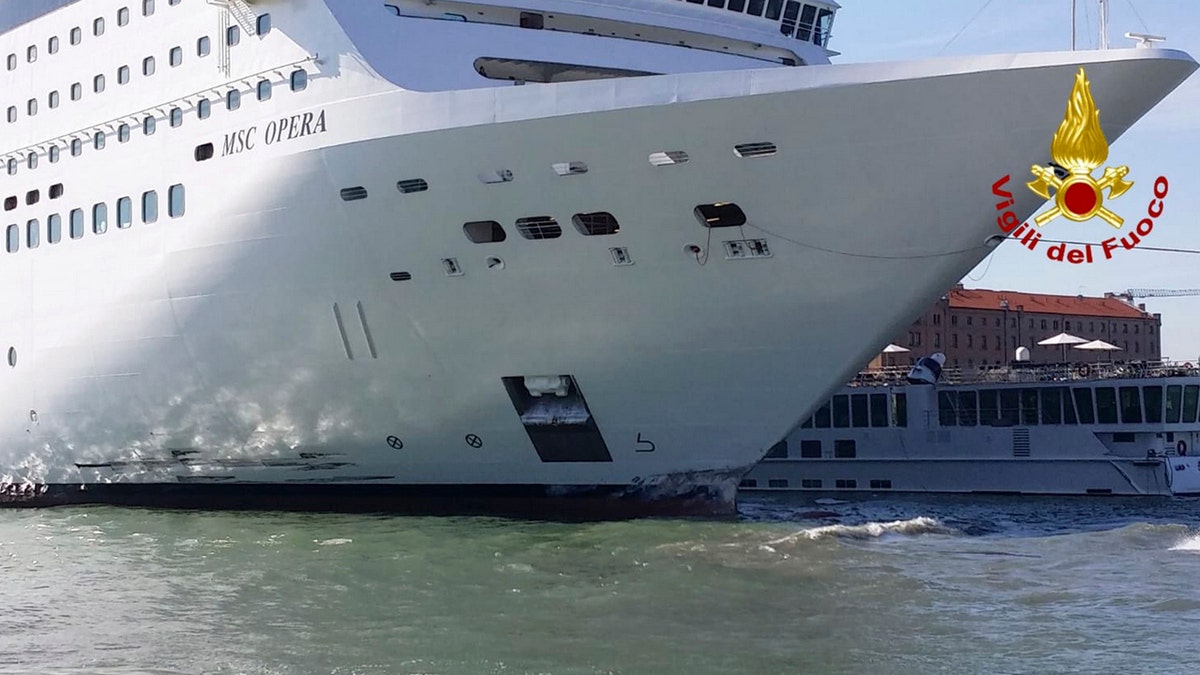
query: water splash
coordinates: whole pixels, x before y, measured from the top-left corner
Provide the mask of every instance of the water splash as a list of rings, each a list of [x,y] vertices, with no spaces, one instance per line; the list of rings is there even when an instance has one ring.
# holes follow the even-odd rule
[[[1200,553],[1200,533],[1194,532],[1183,537],[1174,545],[1168,550],[1172,551],[1186,551],[1196,553]]]
[[[831,538],[857,539],[861,540],[879,538],[889,534],[897,534],[910,536],[924,534],[959,534],[958,530],[947,526],[935,518],[922,516],[909,519],[885,522],[872,521],[856,525],[845,525],[841,524],[827,525],[803,529],[793,534],[766,542],[768,546],[797,541],[802,539],[815,540]]]

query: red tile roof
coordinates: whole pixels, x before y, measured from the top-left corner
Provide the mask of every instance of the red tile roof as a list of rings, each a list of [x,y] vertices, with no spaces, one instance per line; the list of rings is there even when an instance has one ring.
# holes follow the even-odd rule
[[[1026,313],[1041,313],[1137,319],[1153,317],[1122,299],[1110,298],[1040,294],[1014,291],[957,288],[948,292],[948,303],[951,308],[993,310],[1003,309],[1005,299],[1009,310],[1015,311],[1019,309]]]

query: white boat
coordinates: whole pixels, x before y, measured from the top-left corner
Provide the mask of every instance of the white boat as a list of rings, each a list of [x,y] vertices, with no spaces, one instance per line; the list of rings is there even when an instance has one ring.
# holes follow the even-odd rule
[[[518,6],[492,0],[45,0],[4,3],[0,39],[6,249],[0,264],[0,475],[13,504],[103,503],[167,506],[519,511],[552,514],[730,513],[742,474],[909,318],[977,263],[998,240],[990,185],[1000,176],[1043,163],[1077,70],[1085,68],[1111,142],[1197,68],[1186,53],[1161,49],[997,55],[882,64],[829,65],[835,3],[818,1],[530,0]],[[1011,210],[1025,218],[1042,200],[1021,189]]]
[[[993,493],[1059,495],[1200,495],[1200,372],[1190,364],[1160,363],[1145,364],[1099,364],[1084,366],[993,367],[964,378],[951,373],[948,383],[912,384],[883,373],[865,375],[840,391],[773,449],[743,481],[743,489],[839,492]]]

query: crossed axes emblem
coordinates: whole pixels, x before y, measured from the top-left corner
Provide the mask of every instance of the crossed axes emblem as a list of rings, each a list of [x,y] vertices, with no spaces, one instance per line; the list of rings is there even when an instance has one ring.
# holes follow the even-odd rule
[[[1124,179],[1130,170],[1126,166],[1106,167],[1100,180],[1096,181],[1089,173],[1073,173],[1065,179],[1058,178],[1052,168],[1034,165],[1030,169],[1036,179],[1026,184],[1032,191],[1045,199],[1050,199],[1050,187],[1055,189],[1055,205],[1049,210],[1035,217],[1035,223],[1039,227],[1061,215],[1077,222],[1081,222],[1096,215],[1117,229],[1123,225],[1123,218],[1102,205],[1104,188],[1109,188],[1109,199],[1118,198],[1132,187],[1133,182]],[[1088,214],[1077,214],[1066,208],[1064,204],[1066,188],[1078,183],[1088,184],[1095,192],[1098,205]]]

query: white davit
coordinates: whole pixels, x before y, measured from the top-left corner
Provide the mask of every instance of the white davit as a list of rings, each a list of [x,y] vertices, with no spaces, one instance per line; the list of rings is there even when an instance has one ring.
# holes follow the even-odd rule
[[[1191,74],[1196,64],[1184,53],[1158,49],[948,58],[918,62],[832,66],[827,48],[837,4],[812,0],[531,0],[516,7],[494,0],[261,0],[4,2],[0,40],[0,172],[5,250],[0,257],[0,500],[11,505],[102,503],[200,507],[519,512],[556,517],[731,513],[740,476],[931,300],[985,256],[996,227],[991,184],[1044,163],[1076,72],[1084,66],[1111,142]],[[1035,194],[1019,189],[1013,212],[1025,218],[1039,205]]]

